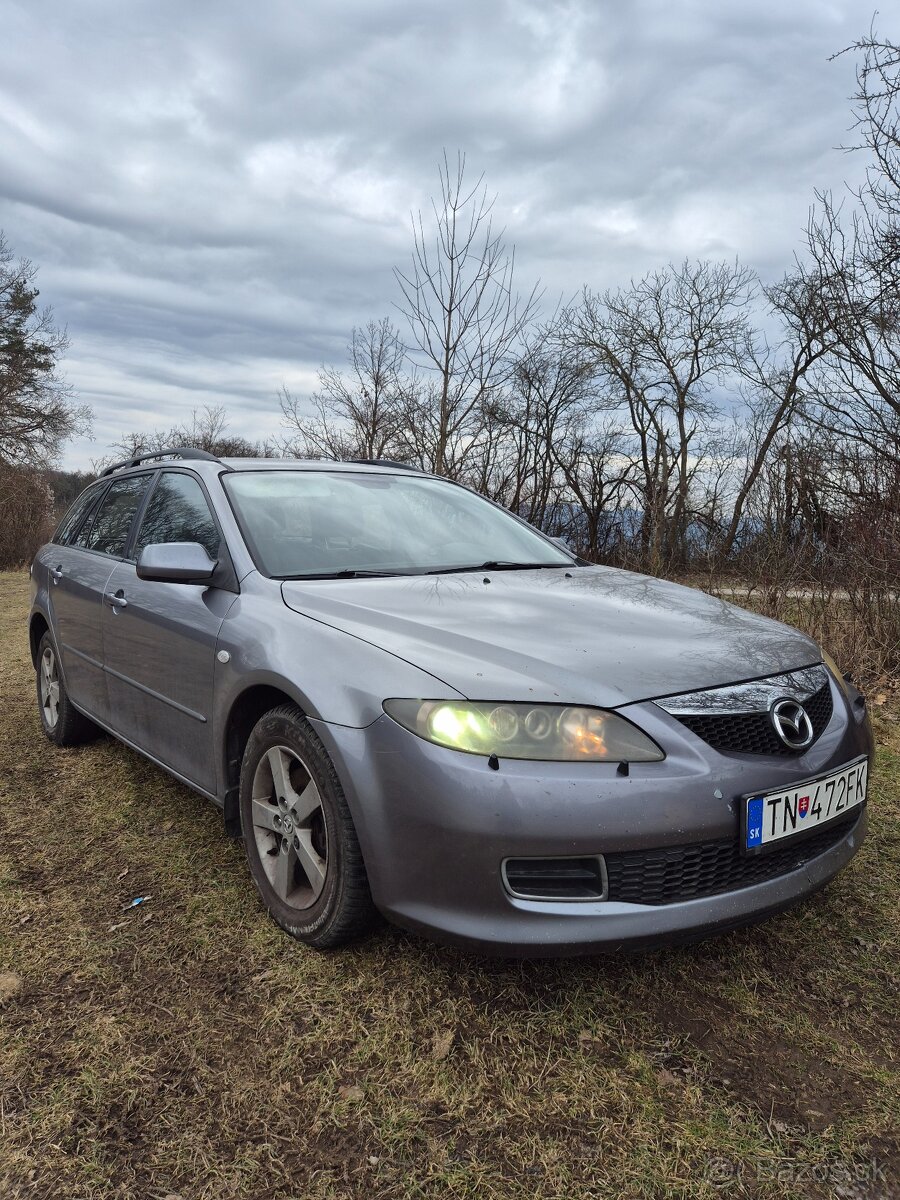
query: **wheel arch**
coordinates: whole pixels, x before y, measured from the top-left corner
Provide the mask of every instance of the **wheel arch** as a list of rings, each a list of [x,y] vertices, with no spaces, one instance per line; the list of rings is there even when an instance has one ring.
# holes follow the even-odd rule
[[[39,610],[32,614],[29,624],[29,640],[31,657],[33,666],[37,668],[37,655],[40,642],[45,633],[50,631],[49,622],[43,612]]]
[[[292,704],[305,713],[305,707],[298,697],[285,687],[278,684],[257,682],[249,685],[233,699],[224,724],[222,743],[222,754],[225,786],[224,797],[224,818],[227,832],[234,837],[241,837],[241,830],[238,798],[241,764],[248,739],[258,720],[268,711],[286,703]]]

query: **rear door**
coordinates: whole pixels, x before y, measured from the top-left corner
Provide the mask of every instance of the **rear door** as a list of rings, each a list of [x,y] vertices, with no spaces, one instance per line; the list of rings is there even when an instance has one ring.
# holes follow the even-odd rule
[[[225,614],[235,599],[234,591],[214,585],[232,577],[221,565],[228,557],[203,487],[195,476],[183,469],[160,470],[126,560],[116,566],[106,586],[108,598],[102,617],[104,659],[115,730],[190,781],[213,794],[216,789],[212,720],[212,698],[216,642]],[[221,563],[212,586],[140,580],[136,572],[136,561],[144,545],[183,541],[199,542]]]
[[[117,560],[123,554],[133,520],[149,480],[147,473],[111,481],[104,481],[88,491],[67,517],[47,555],[50,580],[50,602],[53,631],[60,652],[67,689],[77,707],[102,722],[109,723],[109,698],[103,666],[101,620],[103,596]]]

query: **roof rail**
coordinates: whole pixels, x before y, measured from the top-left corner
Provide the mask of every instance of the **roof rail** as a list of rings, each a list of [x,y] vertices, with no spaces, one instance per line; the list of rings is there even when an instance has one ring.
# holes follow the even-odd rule
[[[148,460],[163,458],[178,458],[184,460],[199,460],[217,462],[222,462],[219,458],[212,454],[201,449],[190,447],[175,447],[159,451],[143,453],[126,460],[112,464],[101,472],[100,477],[106,477],[119,470],[136,466]]]
[[[354,464],[365,465],[382,466],[402,469],[419,472],[421,469],[411,464],[387,458],[352,458],[354,459],[342,460]]]

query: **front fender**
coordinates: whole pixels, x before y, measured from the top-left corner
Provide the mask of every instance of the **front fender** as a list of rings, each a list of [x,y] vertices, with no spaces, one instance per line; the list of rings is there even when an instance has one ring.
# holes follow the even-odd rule
[[[230,608],[220,630],[216,648],[213,719],[222,772],[220,795],[224,795],[229,778],[227,741],[231,716],[240,700],[251,688],[275,688],[295,702],[306,715],[319,722],[358,728],[366,727],[382,715],[382,700],[392,696],[426,697],[437,699],[461,699],[460,693],[439,679],[378,646],[286,607],[277,583],[257,575],[242,581],[242,592]]]

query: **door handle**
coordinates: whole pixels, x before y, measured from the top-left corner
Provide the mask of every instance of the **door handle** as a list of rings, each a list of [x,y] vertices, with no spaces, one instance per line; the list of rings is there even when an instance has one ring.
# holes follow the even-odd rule
[[[50,569],[50,574],[53,584],[58,584],[63,576],[63,569],[61,565]]]
[[[118,610],[127,607],[127,600],[124,595],[121,590],[115,593],[105,593],[105,600],[114,610]]]

